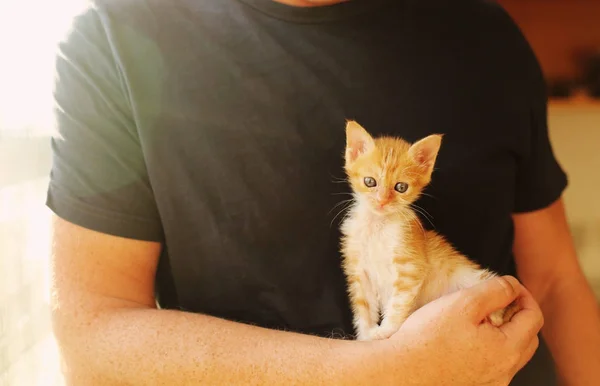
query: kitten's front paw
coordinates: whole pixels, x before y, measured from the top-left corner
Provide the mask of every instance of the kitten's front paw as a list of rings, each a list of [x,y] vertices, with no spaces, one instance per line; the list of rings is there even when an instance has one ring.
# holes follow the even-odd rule
[[[356,335],[356,340],[359,341],[367,341],[371,339],[370,336],[370,332],[368,331],[359,331]]]
[[[361,341],[367,341],[372,340],[371,335],[371,331],[379,327],[378,326],[377,324],[365,324],[363,325],[359,325],[356,329],[356,340]]]
[[[498,327],[510,321],[514,315],[518,312],[520,308],[519,304],[515,301],[505,308],[500,310],[498,310],[489,315],[488,319],[492,325]]]
[[[495,311],[488,316],[488,319],[491,324],[496,327],[499,327],[504,324],[504,319],[505,309]]]
[[[369,335],[371,340],[381,340],[390,338],[392,335],[398,331],[398,328],[393,327],[389,326],[379,326],[372,328],[369,333]]]

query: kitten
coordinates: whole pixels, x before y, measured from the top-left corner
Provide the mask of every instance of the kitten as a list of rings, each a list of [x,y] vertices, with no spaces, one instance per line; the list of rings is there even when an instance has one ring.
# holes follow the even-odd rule
[[[354,202],[341,226],[344,266],[354,317],[354,323],[358,340],[385,339],[395,333],[410,314],[425,304],[443,295],[494,277],[495,273],[482,268],[457,251],[440,235],[432,231],[426,231],[411,206],[429,183],[443,135],[431,135],[411,145],[400,138],[382,137],[374,139],[364,128],[354,121],[348,121],[346,128],[345,170],[354,193]],[[506,309],[494,312],[488,318],[493,325],[498,326],[509,320],[514,313],[512,305]]]

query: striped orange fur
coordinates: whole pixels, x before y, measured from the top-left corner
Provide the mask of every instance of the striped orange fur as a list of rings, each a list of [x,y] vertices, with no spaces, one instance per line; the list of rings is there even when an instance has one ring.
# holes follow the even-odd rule
[[[358,340],[384,339],[395,333],[410,314],[423,305],[443,295],[493,277],[495,273],[482,268],[454,249],[451,244],[436,232],[424,229],[412,206],[430,180],[442,139],[442,135],[431,135],[413,144],[399,138],[385,137],[374,138],[355,121],[348,121],[346,127],[345,171],[354,193],[354,202],[342,224],[342,241],[341,246],[355,326]],[[514,307],[510,307],[510,313],[500,309],[489,316],[490,322],[498,327],[514,315]]]

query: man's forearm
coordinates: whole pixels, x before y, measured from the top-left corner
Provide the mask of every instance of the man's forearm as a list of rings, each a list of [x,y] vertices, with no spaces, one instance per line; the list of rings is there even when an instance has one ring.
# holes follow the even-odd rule
[[[63,332],[58,334],[61,350],[67,366],[66,377],[69,384],[118,385],[122,384],[135,385],[170,384],[177,385],[200,384],[244,385],[317,385],[364,385],[374,381],[378,371],[376,366],[368,366],[374,358],[368,353],[372,343],[328,339],[261,328],[227,321],[211,317],[176,311],[137,308],[127,309],[118,308],[111,311],[104,311],[85,321],[75,322],[58,317],[55,329]]]
[[[576,386],[597,385],[600,379],[600,314],[598,303],[584,277],[580,276],[569,280],[558,280],[556,284],[550,286],[546,295],[540,302],[546,321],[542,333],[548,344],[554,358],[562,385],[572,385]]]

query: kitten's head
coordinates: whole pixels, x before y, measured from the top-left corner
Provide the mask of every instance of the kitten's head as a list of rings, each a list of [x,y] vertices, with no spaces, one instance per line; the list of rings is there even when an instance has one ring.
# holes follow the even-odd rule
[[[407,207],[417,199],[424,188],[429,184],[434,166],[441,143],[442,135],[431,135],[412,144],[398,138],[385,137],[373,138],[364,128],[354,121],[348,121],[346,127],[345,169],[350,183],[357,198],[361,203],[366,203],[375,213],[382,214],[396,213]]]

